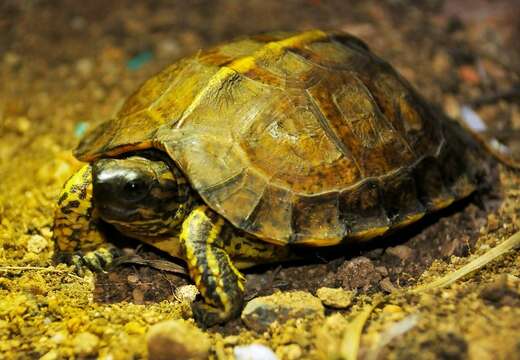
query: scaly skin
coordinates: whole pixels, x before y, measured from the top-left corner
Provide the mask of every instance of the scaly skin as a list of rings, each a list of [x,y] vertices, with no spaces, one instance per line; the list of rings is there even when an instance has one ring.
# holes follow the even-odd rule
[[[156,236],[142,236],[146,222],[139,220],[134,237],[186,261],[190,275],[204,298],[205,304],[194,304],[193,311],[196,318],[201,324],[208,326],[225,321],[238,315],[242,308],[245,278],[238,269],[252,266],[261,263],[280,261],[292,258],[289,248],[262,242],[236,229],[220,216],[192,196],[189,196],[184,205],[189,204],[190,209],[186,212],[186,206],[178,206],[186,215],[179,224],[171,218],[178,218],[179,211],[169,219],[161,219],[164,229]],[[62,191],[56,212],[54,234],[57,256],[67,254],[80,271],[85,266],[96,271],[102,271],[112,262],[114,255],[113,247],[105,241],[99,227],[101,219],[93,197],[93,178],[91,165],[86,165],[66,182]],[[127,235],[132,236],[132,221],[123,226],[120,219],[115,225]],[[150,229],[158,230],[158,222],[156,218],[150,224]],[[165,173],[160,176],[171,181],[172,173]],[[113,167],[113,163],[103,165]],[[154,209],[148,209],[149,214]]]

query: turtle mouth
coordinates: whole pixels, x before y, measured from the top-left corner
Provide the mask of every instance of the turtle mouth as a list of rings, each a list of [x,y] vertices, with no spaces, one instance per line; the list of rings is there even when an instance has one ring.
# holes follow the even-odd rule
[[[139,213],[137,209],[133,208],[132,209],[118,206],[113,204],[109,205],[105,204],[98,205],[98,210],[101,218],[105,221],[109,223],[114,222],[131,222],[137,220],[139,217]]]

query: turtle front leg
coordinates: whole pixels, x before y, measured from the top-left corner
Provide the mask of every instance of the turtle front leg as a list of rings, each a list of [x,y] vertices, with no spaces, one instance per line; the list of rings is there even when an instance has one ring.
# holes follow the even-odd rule
[[[197,321],[205,326],[210,326],[224,322],[239,315],[243,305],[244,289],[244,277],[235,267],[225,250],[222,237],[222,227],[226,226],[224,219],[205,206],[201,206],[194,209],[183,222],[180,240],[185,259],[187,262],[190,274],[206,303],[195,303],[192,308]]]
[[[59,198],[54,220],[53,237],[55,244],[55,254],[54,258],[58,261],[63,261],[74,264],[79,272],[83,272],[85,266],[95,271],[103,271],[112,261],[117,252],[114,246],[106,243],[99,229],[99,220],[92,202],[92,165],[85,165],[65,183]]]

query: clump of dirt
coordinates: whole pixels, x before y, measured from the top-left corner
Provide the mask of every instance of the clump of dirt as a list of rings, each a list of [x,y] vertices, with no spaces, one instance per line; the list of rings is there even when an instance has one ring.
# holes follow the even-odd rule
[[[517,20],[520,10],[515,1],[395,1],[381,2],[309,1],[304,3],[271,1],[157,2],[147,4],[123,0],[112,2],[94,1],[80,5],[68,0],[48,2],[10,1],[0,3],[0,257],[0,358],[145,358],[147,354],[146,335],[151,326],[165,320],[191,319],[190,304],[195,296],[190,279],[177,273],[129,263],[95,276],[78,277],[69,266],[53,264],[52,222],[54,207],[62,184],[81,165],[70,153],[85,130],[112,116],[124,100],[142,81],[180,57],[229,38],[268,30],[339,29],[361,37],[376,53],[389,60],[427,99],[457,119],[469,108],[482,118],[489,134],[508,146],[516,157],[519,153],[518,135],[520,128],[520,55],[515,51],[520,33]],[[362,334],[359,356],[367,359],[514,358],[518,352],[520,259],[516,250],[447,288],[415,294],[398,293],[418,283],[427,283],[465,264],[520,229],[520,174],[497,165],[488,182],[488,190],[458,203],[390,236],[364,244],[308,251],[304,261],[258,267],[247,272],[247,299],[296,290],[316,295],[319,287],[340,288],[354,294],[350,305],[337,309],[326,307],[324,317],[291,319],[270,324],[263,333],[248,330],[240,319],[204,331],[210,342],[210,358],[233,359],[234,347],[256,343],[269,347],[281,359],[323,359],[342,356],[342,343],[355,314],[384,295],[387,300],[372,311]],[[164,254],[124,239],[122,245],[146,260],[172,260]]]

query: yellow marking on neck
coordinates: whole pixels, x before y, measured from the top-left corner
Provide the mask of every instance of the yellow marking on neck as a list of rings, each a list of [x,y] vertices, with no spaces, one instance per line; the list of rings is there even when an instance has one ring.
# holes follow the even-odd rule
[[[199,105],[210,92],[215,89],[219,89],[225,81],[238,73],[243,74],[255,67],[257,61],[281,54],[287,48],[292,47],[296,47],[302,44],[326,38],[328,34],[319,30],[312,30],[278,41],[268,43],[251,55],[239,58],[227,65],[222,67],[211,77],[206,85],[195,97],[191,103],[186,109],[175,127],[180,128],[186,119]]]

